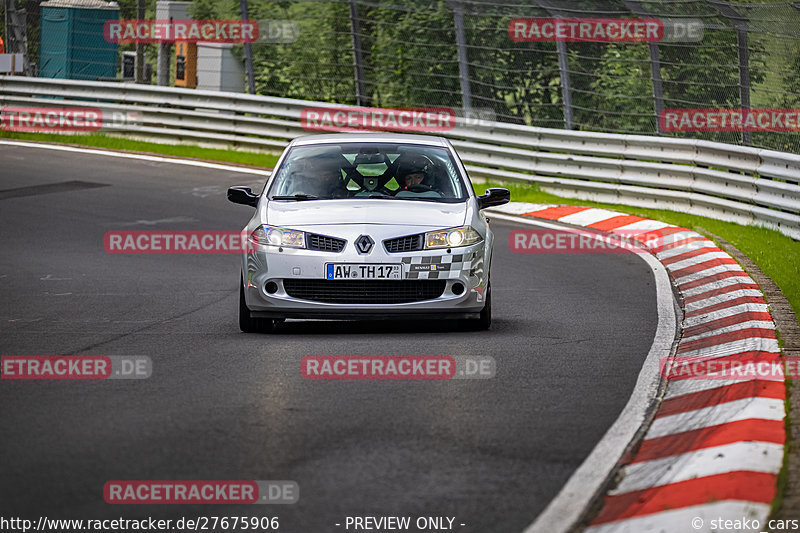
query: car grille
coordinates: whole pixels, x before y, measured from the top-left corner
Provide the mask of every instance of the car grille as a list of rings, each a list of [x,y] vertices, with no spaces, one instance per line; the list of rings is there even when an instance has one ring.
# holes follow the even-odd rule
[[[446,284],[446,280],[333,280],[311,279],[285,279],[283,283],[286,293],[293,298],[329,303],[354,304],[394,304],[416,302],[438,298],[443,294]]]
[[[423,248],[423,244],[424,234],[416,234],[418,235],[413,235],[384,240],[384,245],[388,253],[395,253],[422,250]]]
[[[342,239],[321,235],[308,233],[307,236],[308,241],[307,244],[307,248],[313,250],[337,252],[341,252],[345,245],[346,241]]]

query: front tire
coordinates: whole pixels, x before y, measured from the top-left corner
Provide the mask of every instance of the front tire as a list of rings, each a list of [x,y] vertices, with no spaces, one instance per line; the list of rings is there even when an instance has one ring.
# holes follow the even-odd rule
[[[239,324],[240,330],[246,333],[270,333],[274,331],[275,324],[275,320],[267,318],[253,318],[249,309],[246,305],[243,283],[240,283],[239,300]]]
[[[475,319],[470,319],[468,322],[468,329],[475,331],[484,331],[490,329],[492,319],[491,296],[491,286],[489,283],[486,290],[486,300],[485,305],[480,314],[479,318]]]

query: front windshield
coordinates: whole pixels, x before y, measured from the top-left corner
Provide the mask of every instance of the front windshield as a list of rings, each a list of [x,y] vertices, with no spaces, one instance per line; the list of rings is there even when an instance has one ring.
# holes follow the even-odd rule
[[[269,192],[270,199],[291,200],[374,198],[444,202],[462,202],[469,196],[448,148],[408,144],[389,144],[368,142],[301,146],[293,147],[278,170]]]

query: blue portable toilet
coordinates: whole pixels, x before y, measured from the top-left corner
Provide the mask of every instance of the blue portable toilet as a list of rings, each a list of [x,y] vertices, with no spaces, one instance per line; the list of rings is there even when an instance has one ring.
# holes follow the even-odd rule
[[[103,78],[116,78],[118,59],[118,44],[109,42],[105,39],[103,30],[106,20],[119,20],[119,8],[116,2],[108,2],[101,0],[50,0],[40,4],[41,12],[40,40],[38,73],[40,77],[85,80],[97,80]]]

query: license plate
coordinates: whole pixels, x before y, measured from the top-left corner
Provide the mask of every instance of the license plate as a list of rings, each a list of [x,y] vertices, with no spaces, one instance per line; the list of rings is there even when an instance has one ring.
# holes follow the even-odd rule
[[[345,279],[401,279],[402,275],[402,264],[356,264],[326,263],[326,279],[332,280]]]

